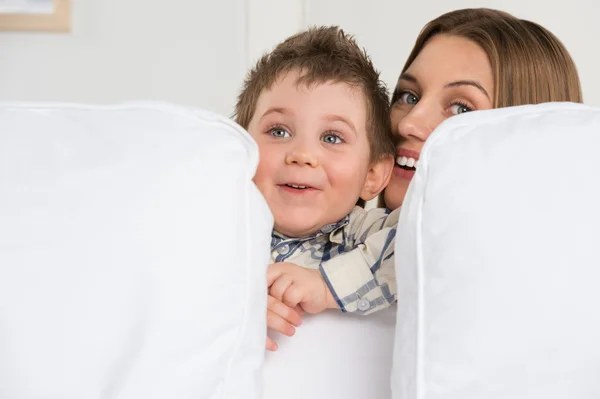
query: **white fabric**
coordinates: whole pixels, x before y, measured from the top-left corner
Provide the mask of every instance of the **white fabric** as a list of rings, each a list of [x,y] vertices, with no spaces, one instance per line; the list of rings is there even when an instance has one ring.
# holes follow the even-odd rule
[[[132,104],[114,107],[40,104],[0,105],[0,398],[16,398],[196,398],[259,399],[262,363],[264,358],[266,290],[265,274],[269,256],[271,215],[251,180],[258,161],[257,147],[240,127],[214,114],[158,104]]]
[[[398,318],[392,387],[394,399],[600,399],[600,199],[600,110],[580,105],[556,103],[479,112],[451,118],[442,124],[427,141],[401,214],[396,244],[398,291]]]
[[[395,305],[379,312],[366,316],[343,314],[339,311],[329,311],[316,315],[303,315],[303,323],[292,337],[283,336],[277,333],[270,332],[280,346],[276,352],[266,354],[264,368],[264,399],[293,399],[320,398],[361,399],[369,398],[378,399],[387,399],[391,397],[390,383],[396,310]]]

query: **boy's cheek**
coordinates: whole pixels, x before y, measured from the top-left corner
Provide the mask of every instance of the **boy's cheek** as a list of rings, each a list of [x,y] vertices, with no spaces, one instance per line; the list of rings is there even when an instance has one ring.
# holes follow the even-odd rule
[[[254,183],[263,195],[268,195],[269,191],[272,187],[274,183],[274,175],[277,169],[274,167],[272,159],[269,159],[268,153],[263,153],[260,157],[259,164],[253,179]]]
[[[259,156],[259,169],[267,171],[277,170],[277,166],[278,167],[282,165],[279,165],[281,156],[280,152],[271,145],[264,143],[258,142]]]

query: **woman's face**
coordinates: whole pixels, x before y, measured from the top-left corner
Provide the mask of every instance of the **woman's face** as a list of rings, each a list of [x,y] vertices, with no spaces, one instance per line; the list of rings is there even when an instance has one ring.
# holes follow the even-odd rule
[[[425,142],[432,132],[441,122],[450,117],[461,113],[492,108],[494,88],[491,64],[484,50],[475,43],[462,37],[445,35],[438,35],[430,39],[410,66],[400,77],[394,92],[391,114],[392,128],[401,138],[397,151],[396,165],[390,182],[385,191],[384,198],[388,208],[395,209],[401,205],[418,163],[420,152]]]

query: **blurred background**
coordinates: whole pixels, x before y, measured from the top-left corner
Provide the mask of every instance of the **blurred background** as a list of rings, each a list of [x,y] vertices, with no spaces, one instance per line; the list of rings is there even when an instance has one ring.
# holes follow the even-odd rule
[[[394,87],[399,72],[420,30],[426,22],[450,10],[469,7],[487,7],[500,9],[541,24],[559,37],[573,56],[580,72],[585,103],[600,107],[600,61],[595,40],[600,37],[600,0],[573,0],[566,2],[549,2],[545,0],[441,0],[413,1],[391,0],[104,0],[71,0],[71,29],[70,33],[0,32],[0,101],[28,100],[97,103],[116,103],[135,100],[157,100],[210,109],[228,116],[232,114],[236,96],[246,72],[261,54],[288,36],[310,25],[337,24],[356,37],[360,45],[366,48],[390,89]]]

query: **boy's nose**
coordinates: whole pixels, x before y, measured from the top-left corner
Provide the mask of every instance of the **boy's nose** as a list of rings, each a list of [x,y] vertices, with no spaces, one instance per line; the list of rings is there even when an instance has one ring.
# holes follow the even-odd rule
[[[289,165],[296,164],[299,166],[304,166],[317,167],[319,163],[318,158],[314,151],[311,150],[305,146],[296,146],[289,151],[286,156],[285,161]]]

